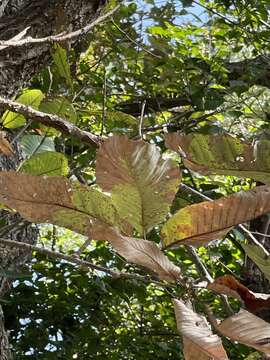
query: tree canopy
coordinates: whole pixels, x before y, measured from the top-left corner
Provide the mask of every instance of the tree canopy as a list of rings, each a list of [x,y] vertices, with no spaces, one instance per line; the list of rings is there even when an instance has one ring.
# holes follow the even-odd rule
[[[267,359],[270,354],[270,259],[270,141],[269,137],[270,63],[270,1],[236,0],[126,1],[93,2],[90,9],[83,2],[66,10],[66,19],[61,18],[61,9],[50,5],[46,14],[58,26],[46,33],[39,32],[35,21],[32,28],[17,29],[17,37],[5,30],[0,44],[5,72],[0,77],[0,106],[1,110],[0,156],[14,162],[13,168],[0,168],[0,202],[3,210],[21,215],[11,226],[6,214],[0,218],[0,244],[6,248],[30,252],[33,256],[22,266],[8,265],[1,259],[0,274],[3,279],[0,294],[11,349],[16,359],[183,359],[188,360]],[[11,229],[29,227],[29,222],[38,229],[37,243],[18,240],[11,236]],[[8,8],[2,17],[6,22],[14,17],[15,10]],[[31,22],[32,6],[21,13]],[[7,76],[15,85],[9,90]],[[17,74],[20,67],[24,76]]]

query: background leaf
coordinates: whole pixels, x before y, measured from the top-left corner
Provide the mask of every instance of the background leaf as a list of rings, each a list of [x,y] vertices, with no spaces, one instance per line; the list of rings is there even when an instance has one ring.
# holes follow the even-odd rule
[[[43,93],[40,90],[36,89],[30,90],[28,89],[23,91],[22,95],[21,95],[15,100],[18,102],[22,104],[30,106],[35,109],[38,109],[41,102],[44,97]],[[26,120],[24,116],[20,114],[9,111],[6,111],[3,115],[1,121],[2,122],[4,127],[13,129],[16,128],[23,126],[26,122]]]
[[[32,156],[27,160],[23,164],[20,170],[23,172],[33,175],[37,175],[40,176],[44,175],[53,176],[66,176],[69,171],[68,160],[64,154],[56,152],[48,151],[49,152],[44,152],[36,154]]]
[[[270,140],[263,140],[257,141],[254,146],[239,139],[226,134],[220,135],[210,135],[196,134],[182,135],[178,133],[168,133],[165,138],[167,147],[182,154],[183,161],[186,167],[203,174],[217,174],[238,176],[239,177],[252,178],[263,183],[270,184]]]
[[[244,244],[241,243],[241,245],[250,259],[255,263],[264,274],[266,278],[270,281],[270,257],[265,255],[265,253],[260,247],[256,245]]]
[[[55,51],[52,56],[53,56],[54,63],[58,72],[61,77],[65,79],[67,84],[72,88],[73,85],[71,76],[70,67],[67,56],[67,51],[59,45],[57,43],[55,46]]]
[[[29,134],[22,136],[20,143],[23,153],[24,157],[31,157],[32,155],[50,151],[55,151],[55,147],[53,138],[32,134]]]

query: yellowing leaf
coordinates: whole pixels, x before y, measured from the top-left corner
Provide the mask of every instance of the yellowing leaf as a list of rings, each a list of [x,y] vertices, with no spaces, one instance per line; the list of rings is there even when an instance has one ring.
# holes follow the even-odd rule
[[[218,336],[213,334],[209,325],[204,317],[197,314],[187,307],[181,300],[173,299],[178,331],[183,335],[184,349],[185,360],[224,360],[228,359],[227,355],[223,347],[221,340]]]
[[[16,100],[17,102],[26,105],[30,106],[35,109],[38,109],[41,102],[44,97],[43,93],[40,90],[36,89],[28,90],[27,88]],[[23,126],[26,122],[26,120],[24,116],[15,112],[7,111],[3,114],[1,121],[2,122],[4,127],[9,128],[17,128]]]
[[[206,174],[218,174],[229,175],[248,178],[252,178],[263,183],[270,184],[270,141],[266,140],[257,141],[254,146],[231,136],[226,134],[220,135],[210,135],[196,134],[182,135],[178,133],[168,133],[166,136],[166,146],[171,149],[180,153],[186,167],[199,173]]]
[[[127,136],[113,136],[104,142],[98,151],[97,158],[96,175],[98,184],[105,192],[111,192],[113,202],[122,218],[126,219],[140,234],[147,232],[165,218],[179,185],[180,177],[178,166],[169,160],[165,161],[163,160],[157,147],[140,140],[136,141],[129,140]]]
[[[269,355],[270,355],[270,324],[258,317],[245,310],[241,309],[237,314],[230,317],[221,322],[218,326],[219,332],[233,340],[245,344],[254,348]]]
[[[188,206],[175,213],[164,225],[161,232],[163,239],[163,244],[165,248],[176,245],[184,244],[201,245],[225,235],[232,227],[250,220],[270,211],[270,186],[261,186],[248,191],[242,191],[226,197],[210,202],[204,202]]]

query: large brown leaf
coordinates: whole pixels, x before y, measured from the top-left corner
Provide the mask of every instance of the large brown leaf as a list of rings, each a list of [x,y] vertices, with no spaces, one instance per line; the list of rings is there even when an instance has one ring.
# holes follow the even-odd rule
[[[270,186],[261,186],[248,191],[242,191],[226,197],[210,202],[204,202],[188,206],[175,213],[165,224],[162,229],[163,244],[165,248],[177,245],[185,244],[200,245],[207,243],[217,238],[226,234],[232,227],[250,220],[270,211]]]
[[[174,306],[177,323],[177,328],[183,334],[184,350],[185,360],[224,360],[228,359],[227,355],[223,347],[221,340],[218,336],[213,334],[209,325],[204,317],[197,314],[187,307],[181,300],[173,299]]]
[[[178,133],[168,133],[166,136],[166,146],[171,149],[180,153],[182,157],[185,166],[197,172],[204,174],[218,174],[238,176],[239,177],[252,178],[270,185],[270,141],[266,140],[257,141],[255,145],[252,145],[226,134],[220,135],[210,135],[196,134],[182,135]]]
[[[87,236],[92,236],[92,229],[97,221],[110,225],[118,226],[124,230],[125,226],[119,217],[112,203],[110,198],[96,189],[87,187],[67,180],[63,177],[34,176],[22,173],[10,172],[0,172],[0,202],[17,211],[26,219],[32,222],[39,223],[46,222],[69,228],[77,232]]]
[[[163,221],[169,210],[169,208],[177,190],[180,182],[180,173],[177,165],[170,160],[163,160],[159,150],[155,145],[149,144],[141,140],[135,141],[129,140],[127,136],[113,136],[104,142],[98,151],[97,157],[96,174],[98,184],[103,190],[112,194],[112,201],[121,217],[125,219],[141,234],[148,232],[154,226]]]
[[[222,323],[218,325],[218,329],[220,333],[229,338],[252,347],[269,355],[270,355],[270,324],[258,317],[245,310],[241,309],[237,314],[230,317],[221,322]]]

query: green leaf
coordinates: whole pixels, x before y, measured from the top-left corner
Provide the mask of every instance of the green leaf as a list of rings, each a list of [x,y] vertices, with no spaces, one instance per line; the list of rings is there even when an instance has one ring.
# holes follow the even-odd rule
[[[263,250],[263,249],[256,245],[242,244],[241,242],[241,245],[250,259],[255,263],[264,274],[267,279],[270,280],[270,256],[266,256]]]
[[[140,140],[136,141],[129,140],[127,136],[113,136],[103,143],[98,151],[96,170],[97,183],[105,192],[111,192],[113,202],[121,217],[129,223],[141,234],[146,233],[163,220],[167,214],[172,201],[178,188],[180,180],[180,175],[179,170],[176,164],[170,160],[163,160],[157,147]]]
[[[34,175],[39,175],[39,176],[43,175],[54,176],[66,176],[69,171],[68,161],[64,154],[56,152],[49,151],[33,155],[32,157],[24,162],[21,168],[21,171],[27,173]]]
[[[175,133],[170,133],[166,135],[166,146],[171,149],[180,153],[183,159],[184,165],[194,171],[204,174],[216,174],[229,175],[247,178],[251,178],[266,184],[270,184],[270,141],[266,140],[257,141],[254,146],[240,140],[229,135],[213,135],[191,134],[186,136]]]
[[[58,72],[59,75],[66,80],[66,83],[72,88],[73,85],[71,76],[70,67],[67,56],[67,51],[63,48],[60,45],[56,44],[55,49],[55,51],[52,56],[53,56],[54,63]]]
[[[40,111],[44,111],[43,112],[52,114],[57,115],[62,118],[67,120],[72,123],[76,123],[77,119],[77,115],[76,111],[71,102],[67,99],[63,97],[55,97],[57,98],[47,99],[41,103],[40,107]],[[50,127],[45,126],[41,124],[40,123],[40,128],[41,128],[43,132],[50,136],[50,135],[54,135],[56,136],[60,134],[60,132]]]
[[[27,88],[16,100],[17,102],[26,105],[30,106],[35,109],[38,109],[41,102],[44,97],[43,93],[40,90],[36,89],[28,90]],[[15,112],[7,111],[3,114],[1,121],[2,122],[4,127],[9,128],[17,128],[23,126],[26,122],[26,120],[24,116]]]
[[[23,155],[26,157],[30,157],[35,154],[39,154],[45,152],[51,151],[55,151],[55,147],[53,138],[49,137],[39,136],[41,135],[29,134],[28,134],[23,136],[20,143],[23,151]]]

